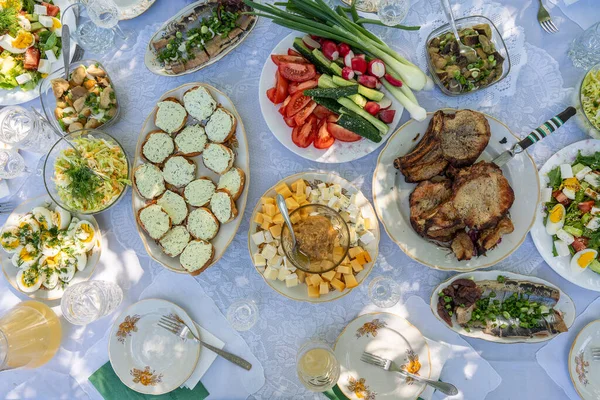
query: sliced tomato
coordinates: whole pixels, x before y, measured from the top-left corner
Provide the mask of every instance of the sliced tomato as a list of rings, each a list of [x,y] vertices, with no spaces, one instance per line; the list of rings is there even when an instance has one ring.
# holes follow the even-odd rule
[[[592,207],[595,205],[595,201],[594,200],[590,200],[588,201],[580,202],[578,205],[579,210],[583,212],[583,213],[587,213],[591,211]]]
[[[311,101],[310,97],[306,96],[301,92],[296,92],[291,98],[286,108],[286,115],[289,119],[289,117],[293,116],[301,110]]]
[[[284,79],[278,71],[276,73],[276,82],[274,100],[273,102],[276,104],[282,103],[286,98],[288,95],[288,84],[287,80]]]
[[[297,126],[296,122],[295,121],[294,117],[292,117],[288,118],[284,116],[284,120],[287,126],[291,127],[293,128]]]
[[[299,147],[304,148],[308,147],[315,140],[316,132],[312,121],[301,126],[297,126],[293,128],[292,135],[292,139],[295,144]]]
[[[325,119],[329,116],[333,114],[330,110],[321,105],[317,105],[313,113],[318,119]]]
[[[287,52],[288,55],[291,56],[297,56],[301,57],[301,54],[298,52],[290,48],[289,48]]]
[[[275,94],[276,88],[271,88],[267,90],[266,94],[269,100],[273,103],[275,103]]]
[[[309,62],[304,58],[300,56],[288,55],[276,55],[274,53],[271,57],[272,61],[278,66],[283,63],[309,64]]]
[[[322,121],[318,129],[318,132],[314,141],[314,147],[318,149],[327,149],[335,142],[335,138],[329,133],[328,128],[328,124],[326,121]]]
[[[334,123],[329,122],[327,125],[328,132],[336,139],[345,142],[354,142],[360,140],[362,137],[359,135],[340,126]]]
[[[286,115],[286,108],[289,102],[290,102],[291,96],[288,95],[282,104],[278,111],[279,111],[279,113],[285,117]]]
[[[560,203],[564,205],[568,205],[570,202],[570,201],[562,191],[558,190],[557,190],[552,193],[552,194],[555,199]]]
[[[47,15],[52,17],[56,17],[56,15],[60,12],[60,8],[59,7],[46,2],[42,2],[41,4],[47,8]]]
[[[337,114],[333,114],[333,113],[326,118],[327,122],[331,122],[336,123],[338,121],[339,117]]]
[[[296,124],[298,125],[302,125],[306,120],[313,112],[316,106],[316,104],[314,101],[310,101],[305,107],[294,116]]]
[[[315,66],[311,64],[301,63],[295,63],[281,62],[278,67],[279,71],[284,78],[290,81],[297,82],[304,82],[310,80],[316,76],[316,71]]]
[[[572,244],[573,247],[576,252],[583,250],[587,248],[588,240],[587,238],[583,237],[575,237],[575,239],[573,243]]]
[[[24,63],[24,68],[30,70],[37,69],[39,64],[40,56],[41,54],[39,49],[33,47],[29,47],[31,48],[28,48],[25,54]]]
[[[293,94],[299,91],[302,91],[310,89],[315,88],[318,86],[318,81],[315,79],[314,79],[304,82],[294,82],[290,83],[289,88],[289,94]]]

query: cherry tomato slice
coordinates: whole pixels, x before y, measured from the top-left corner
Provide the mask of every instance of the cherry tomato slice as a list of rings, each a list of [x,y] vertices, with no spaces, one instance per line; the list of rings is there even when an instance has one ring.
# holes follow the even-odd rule
[[[578,209],[584,213],[586,213],[590,212],[592,208],[595,204],[595,202],[594,200],[590,200],[588,201],[580,202],[578,205]]]
[[[298,52],[290,48],[289,48],[287,52],[288,55],[291,56],[297,56],[301,57],[301,54]]]
[[[342,127],[334,123],[328,122],[327,127],[328,131],[334,138],[344,142],[354,142],[359,140],[363,137]]]
[[[321,105],[317,105],[317,106],[313,112],[313,113],[319,120],[324,119],[326,119],[328,116],[333,114],[332,112],[323,106]]]
[[[314,147],[318,149],[328,149],[335,141],[335,137],[331,136],[328,130],[328,124],[324,120],[318,129],[317,137],[314,140]]]
[[[275,94],[276,88],[271,88],[267,90],[266,94],[268,98],[271,102],[275,104]]]
[[[42,2],[42,6],[46,6],[47,15],[52,17],[56,17],[56,15],[60,12],[60,8],[59,7],[52,4],[46,2]]]
[[[578,252],[587,248],[588,243],[588,239],[584,237],[575,237],[575,239],[572,245],[575,251]]]
[[[307,118],[311,115],[316,106],[316,104],[314,101],[310,101],[303,109],[296,114],[295,114],[294,118],[296,123],[296,125],[302,125]]]
[[[278,104],[284,101],[288,95],[288,84],[287,80],[284,79],[278,71],[276,73],[276,83],[274,99],[273,103]]]
[[[301,92],[296,92],[291,98],[286,108],[286,117],[292,117],[301,110],[311,101],[310,97],[306,96]]]
[[[308,147],[314,141],[316,136],[314,126],[312,123],[309,122],[301,126],[297,126],[293,128],[292,135],[292,139],[295,144],[299,147],[304,148]]]
[[[310,80],[316,76],[316,71],[315,66],[311,64],[307,64],[293,63],[282,62],[278,67],[279,71],[284,78],[290,81],[299,82],[304,82]]]
[[[278,55],[272,54],[271,58],[274,63],[279,66],[282,63],[308,64],[309,62],[307,60],[300,56],[284,55]]]
[[[289,84],[289,92],[290,94],[294,94],[299,91],[302,91],[310,89],[315,88],[318,86],[318,81],[315,79],[314,79],[304,82],[293,82]]]
[[[295,121],[294,117],[292,117],[288,118],[284,116],[284,121],[286,124],[288,126],[293,128],[297,126],[296,122]]]

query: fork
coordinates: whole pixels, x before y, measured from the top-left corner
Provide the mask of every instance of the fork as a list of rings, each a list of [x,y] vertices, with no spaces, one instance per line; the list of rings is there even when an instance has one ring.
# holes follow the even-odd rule
[[[7,202],[8,203],[0,203],[0,214],[5,214],[11,212],[15,207],[15,205],[16,204]]]
[[[553,33],[557,33],[558,29],[552,20],[549,13],[542,3],[542,0],[539,0],[540,7],[537,16],[538,21],[541,26],[546,32],[551,34]]]
[[[591,349],[592,359],[595,361],[600,361],[600,348],[596,347]]]
[[[158,326],[163,328],[171,332],[184,339],[191,339],[229,361],[247,370],[252,369],[252,364],[242,358],[206,343],[199,339],[189,328],[184,322],[175,317],[168,315],[170,316],[163,316],[158,323]]]
[[[364,351],[361,357],[361,361],[374,365],[388,371],[397,372],[405,376],[426,384],[447,395],[454,395],[458,394],[458,390],[453,384],[438,381],[430,380],[410,373],[400,368],[391,360],[386,359]]]

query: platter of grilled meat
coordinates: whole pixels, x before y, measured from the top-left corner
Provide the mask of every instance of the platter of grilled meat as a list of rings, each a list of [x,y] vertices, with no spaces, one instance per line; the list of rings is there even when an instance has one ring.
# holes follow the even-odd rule
[[[518,141],[505,124],[490,116],[470,110],[456,110],[444,109],[431,114],[422,123],[411,120],[396,131],[380,154],[373,178],[373,195],[376,211],[388,234],[408,256],[421,263],[436,269],[463,271],[470,271],[494,265],[510,255],[522,243],[534,220],[536,206],[539,200],[539,183],[536,166],[529,156],[515,158],[501,168],[491,161]]]

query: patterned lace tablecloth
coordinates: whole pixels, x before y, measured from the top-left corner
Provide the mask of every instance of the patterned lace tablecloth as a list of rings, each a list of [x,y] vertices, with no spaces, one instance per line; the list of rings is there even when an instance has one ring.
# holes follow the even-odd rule
[[[427,268],[411,260],[382,232],[380,255],[369,279],[349,295],[336,302],[316,305],[291,301],[271,290],[253,268],[247,249],[247,232],[251,210],[262,193],[285,176],[310,169],[330,169],[359,186],[367,197],[371,198],[371,184],[377,153],[351,163],[334,165],[312,163],[292,154],[273,137],[262,118],[257,98],[260,71],[271,50],[289,31],[263,19],[245,42],[220,62],[196,73],[176,78],[154,76],[144,67],[143,56],[149,38],[164,20],[191,0],[160,0],[139,18],[122,23],[125,28],[134,29],[138,37],[134,47],[102,58],[117,87],[122,107],[119,123],[109,128],[132,156],[142,123],[162,93],[190,81],[206,82],[225,92],[233,101],[244,122],[250,143],[251,165],[251,183],[247,208],[239,231],[225,255],[218,263],[196,278],[224,313],[235,300],[252,296],[259,301],[260,319],[254,328],[241,334],[265,368],[266,383],[254,398],[322,398],[305,390],[296,378],[295,359],[297,347],[308,338],[319,337],[332,344],[342,328],[368,304],[367,288],[370,280],[377,275],[389,275],[401,284],[403,300],[415,294],[428,301],[432,289],[451,274]],[[569,43],[582,29],[556,6],[551,12],[561,32],[553,36],[544,33],[536,22],[537,1],[507,0],[492,3],[479,0],[464,0],[455,9],[460,16],[471,10],[483,12],[490,10],[515,37],[519,59],[511,81],[511,95],[480,94],[450,99],[437,90],[416,94],[422,105],[431,112],[442,107],[468,107],[488,113],[502,120],[517,134],[525,134],[570,104],[576,104],[577,88],[584,71],[574,68],[566,54]],[[103,337],[115,315],[83,327],[74,327],[66,323],[62,347],[58,355],[47,366],[35,371],[3,372],[0,378],[0,398],[87,398],[69,374],[73,366],[83,363],[86,350]],[[119,204],[98,217],[107,245],[94,278],[117,281],[125,291],[124,306],[136,301],[142,291],[162,268],[148,257],[136,230],[129,193]],[[502,384],[486,399],[530,398],[561,399],[566,396],[535,361],[535,353],[542,345],[498,345],[476,340],[468,340],[491,364],[503,378]],[[529,237],[516,252],[498,265],[499,269],[538,275],[558,285],[575,300],[578,310],[582,311],[597,294],[574,286],[558,276],[545,264]],[[539,167],[559,148],[586,137],[577,124],[570,122],[555,135],[536,145],[531,153]],[[388,42],[424,68],[423,33],[376,29]],[[441,12],[439,0],[414,0],[405,24],[433,27],[431,22],[439,19]],[[0,314],[25,296],[17,295],[3,278],[0,282]],[[18,197],[23,199],[44,192],[41,178],[33,176]],[[37,99],[30,104],[39,107]]]

